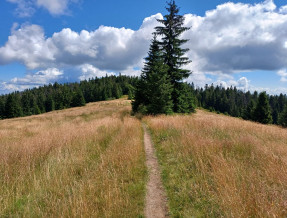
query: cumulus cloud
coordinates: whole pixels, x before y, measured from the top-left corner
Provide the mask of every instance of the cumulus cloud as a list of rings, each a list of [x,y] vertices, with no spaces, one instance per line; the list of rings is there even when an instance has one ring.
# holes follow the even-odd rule
[[[249,80],[245,77],[241,77],[240,79],[236,80],[233,78],[232,78],[229,80],[218,80],[213,83],[214,86],[220,86],[224,88],[232,87],[236,87],[236,88],[245,92],[248,91],[252,92],[256,91],[260,93],[261,92],[266,91],[268,94],[273,95],[279,95],[280,93],[287,94],[287,88],[285,87],[280,87],[280,86],[275,88],[261,87],[252,85],[251,81]]]
[[[236,80],[232,79],[227,81],[223,80],[218,80],[214,83],[212,84],[215,86],[220,86],[224,88],[227,88],[233,86],[231,87],[236,87],[238,89],[243,91],[247,91],[251,89],[250,82],[246,77],[241,77],[240,79]]]
[[[47,10],[50,14],[55,15],[62,15],[67,13],[69,4],[72,3],[78,2],[78,0],[6,0],[9,2],[13,3],[17,5],[17,7],[15,11],[16,15],[20,17],[29,17],[33,15],[37,8],[43,8]]]
[[[236,88],[237,86],[238,88],[243,90],[244,91],[248,91],[249,89],[249,85],[250,81],[245,77],[241,77],[237,82]]]
[[[11,83],[21,85],[27,85],[36,86],[43,85],[48,83],[53,82],[59,79],[62,74],[63,76],[63,71],[60,70],[56,68],[48,68],[48,69],[36,72],[37,73],[32,73],[28,74],[23,78],[13,78],[11,81]]]
[[[7,0],[8,2],[13,3],[17,5],[17,7],[15,11],[16,16],[23,17],[29,17],[33,15],[35,11],[34,4],[35,3],[31,0]]]
[[[62,14],[66,12],[69,0],[36,0],[36,2],[37,6],[42,7],[48,10],[51,14],[56,15]]]
[[[284,70],[280,70],[277,72],[277,76],[278,74],[281,78],[280,81],[283,82],[287,82],[287,73],[286,69],[282,69]]]
[[[282,93],[283,94],[287,94],[287,88],[285,87],[272,88],[264,87],[258,87],[252,86],[251,88],[250,86],[250,91],[255,92],[253,91],[257,91],[259,93],[264,91],[271,95],[278,95]]]
[[[29,69],[44,68],[51,66],[55,67],[72,66],[79,66],[85,64],[90,64],[101,70],[123,71],[131,67],[141,66],[143,57],[146,55],[149,45],[152,31],[157,24],[156,18],[163,18],[158,14],[145,19],[141,27],[136,31],[130,29],[101,26],[97,30],[89,32],[83,29],[80,33],[75,32],[68,28],[53,34],[50,38],[46,38],[44,31],[39,25],[24,25],[17,29],[14,28],[6,44],[0,48],[0,64],[4,65],[15,62],[19,62],[25,64]]]
[[[101,26],[97,30],[89,32],[84,30],[78,33],[68,28],[54,34],[50,37],[46,38],[43,28],[37,25],[25,25],[19,26],[14,23],[11,33],[6,44],[0,47],[0,65],[10,64],[16,62],[24,64],[31,72],[38,69],[68,69],[61,78],[70,78],[70,80],[81,80],[108,75],[113,75],[120,73],[123,75],[140,75],[140,70],[143,65],[143,57],[146,56],[154,28],[157,24],[156,19],[162,18],[162,14],[156,14],[144,20],[142,26],[136,31],[130,29]],[[49,83],[51,80],[44,80],[39,81],[39,73],[31,73],[23,78],[15,78],[8,82],[2,84],[2,88],[21,90],[30,86]]]
[[[12,34],[9,38],[7,43],[2,47],[0,47],[0,64],[5,65],[14,62],[19,62],[25,64],[29,69],[34,69],[42,65],[46,65],[54,59],[52,51],[52,45],[50,45],[49,40],[46,40],[45,38],[43,29],[37,25],[25,25],[15,31],[15,28],[12,29]]]
[[[240,71],[265,70],[278,70],[287,67],[287,14],[283,13],[285,7],[278,9],[272,0],[268,0],[262,3],[252,5],[240,3],[227,3],[220,5],[215,9],[207,12],[203,17],[187,13],[185,25],[193,27],[188,31],[182,37],[190,40],[184,45],[190,49],[187,55],[194,61],[188,68],[195,72],[228,74]],[[51,66],[60,67],[67,65],[74,66],[85,64],[90,64],[101,70],[123,71],[129,67],[142,66],[143,58],[146,54],[154,27],[159,25],[155,18],[162,18],[162,14],[157,14],[145,19],[141,27],[137,30],[101,26],[97,30],[89,32],[85,30],[76,32],[68,28],[54,34],[47,39],[43,29],[36,25],[25,25],[18,29],[13,31],[6,44],[0,48],[0,64],[5,64],[17,61],[25,64],[28,68],[32,69]],[[43,0],[36,0],[40,2],[47,2]],[[21,0],[8,0],[12,2]]]
[[[106,71],[102,71],[92,65],[88,64],[83,64],[85,65],[80,66],[80,71],[81,69],[82,75],[78,78],[81,80],[87,80],[91,78],[102,77],[106,76],[106,75],[110,76],[111,75],[115,75],[115,73]]]
[[[227,3],[220,5],[215,9],[207,12],[204,17],[192,15],[186,15],[186,26],[192,26],[191,30],[185,33],[184,37],[190,39],[187,46],[191,49],[189,55],[195,62],[200,61],[200,65],[198,66],[198,70],[205,72],[219,71],[225,73],[231,73],[239,71],[266,70],[277,70],[287,66],[287,48],[284,46],[287,41],[287,15],[282,13],[284,6],[280,11],[276,10],[276,5],[270,0],[254,5],[238,3]]]
[[[279,9],[279,11],[280,13],[287,14],[287,5],[283,6]]]
[[[53,83],[57,81],[63,77],[64,73],[63,71],[56,68],[49,68],[45,70],[38,71],[35,73],[29,73],[24,76],[26,77],[20,78],[16,77],[7,82],[4,82],[0,83],[0,92],[2,93],[6,93],[12,91],[21,91],[25,89],[41,86],[46,84]]]

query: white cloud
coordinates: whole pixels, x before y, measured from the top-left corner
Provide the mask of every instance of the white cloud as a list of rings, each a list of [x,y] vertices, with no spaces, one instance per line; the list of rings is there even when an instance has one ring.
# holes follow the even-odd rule
[[[57,81],[63,77],[64,73],[63,71],[56,68],[49,68],[45,70],[38,71],[35,73],[29,73],[24,76],[26,77],[20,78],[16,77],[7,82],[4,82],[0,83],[0,93],[6,93],[12,91],[22,91],[25,89],[41,86],[46,84],[53,83]]]
[[[190,39],[185,46],[191,49],[187,54],[193,62],[187,67],[194,72],[229,74],[240,71],[265,70],[278,70],[287,67],[287,15],[279,12],[272,0],[268,0],[262,3],[253,5],[240,3],[227,3],[220,5],[215,9],[207,12],[205,16],[201,17],[190,14],[186,15],[186,25],[193,27],[188,31],[184,33],[183,38]],[[51,67],[75,66],[90,64],[101,70],[118,71],[123,71],[129,68],[141,67],[149,46],[151,35],[155,26],[159,25],[155,18],[161,18],[162,14],[157,14],[145,19],[141,27],[136,31],[131,29],[102,26],[96,30],[90,32],[83,30],[79,33],[67,28],[46,38],[43,29],[36,25],[25,25],[13,31],[6,44],[0,48],[0,64],[5,64],[13,62],[22,62],[30,69]]]
[[[277,76],[278,74],[281,78],[280,81],[283,82],[287,82],[287,73],[286,69],[281,69],[283,70],[279,70],[277,73]]]
[[[248,91],[249,89],[249,85],[250,81],[245,77],[241,77],[237,82],[237,86],[236,87],[244,91]]]
[[[60,15],[67,14],[69,4],[78,2],[78,0],[5,0],[11,3],[17,4],[17,7],[15,11],[16,15],[20,17],[28,17],[32,16],[35,12],[37,8],[43,8],[47,10],[50,14],[55,15]]]
[[[31,86],[37,85],[35,86],[43,85],[48,83],[53,82],[60,78],[61,75],[63,75],[63,72],[56,68],[48,68],[48,69],[36,72],[37,73],[32,73],[28,74],[23,78],[13,78],[11,81],[12,84],[23,85],[33,85]]]
[[[241,78],[237,80],[231,79],[227,81],[223,80],[218,80],[212,84],[214,84],[214,86],[220,86],[226,88],[231,87],[231,86],[235,87],[240,90],[245,91],[246,91],[250,90],[251,86],[250,85],[250,81],[245,77],[241,77]]]
[[[233,77],[228,80],[221,80],[219,79],[214,82],[213,83],[214,86],[220,86],[225,88],[232,87],[230,86],[235,87],[239,90],[241,90],[245,92],[248,91],[252,92],[256,91],[260,93],[261,92],[266,91],[268,94],[273,95],[278,95],[282,93],[285,94],[287,94],[287,88],[285,87],[281,87],[273,88],[254,86],[252,83],[248,78],[244,77],[242,77],[237,80],[236,81]],[[213,82],[211,81],[209,84],[210,84]],[[199,87],[203,87],[203,84],[202,86]]]
[[[279,9],[279,12],[283,14],[287,14],[287,5],[283,6]]]
[[[256,87],[252,86],[251,88],[250,86],[250,91],[253,91],[251,92],[257,91],[259,93],[265,91],[269,94],[272,95],[278,95],[282,93],[283,94],[287,94],[287,88],[285,87],[272,88],[264,87]]]
[[[89,64],[85,64],[81,66],[80,67],[82,74],[79,78],[81,80],[87,80],[91,78],[102,77],[106,76],[106,75],[110,76],[111,75],[116,75],[112,72],[104,71],[102,71],[93,66]]]
[[[277,70],[287,66],[287,50],[284,45],[287,40],[287,15],[278,12],[273,1],[269,0],[262,3],[253,5],[238,3],[236,4],[231,2],[220,5],[215,9],[207,12],[204,17],[200,17],[192,15],[186,15],[186,25],[193,28],[184,34],[184,38],[190,39],[187,45],[191,50],[188,54],[195,63],[199,60],[200,64],[197,69],[198,71],[209,72],[219,71],[225,73],[231,73],[239,71],[266,70]]]
[[[16,16],[23,17],[29,17],[33,15],[35,11],[35,8],[33,7],[34,3],[32,0],[7,0],[8,2],[13,3],[17,5],[17,7],[15,11]]]
[[[29,69],[34,69],[42,65],[46,65],[54,59],[51,46],[48,39],[46,42],[43,29],[37,25],[25,25],[18,29],[12,29],[12,34],[9,38],[7,43],[2,47],[0,47],[0,64],[4,65],[13,62],[19,62],[25,64]]]
[[[192,82],[198,87],[204,87],[206,84],[210,84],[212,81],[207,75],[203,73],[198,71],[194,71],[189,77],[186,81],[189,83],[193,83]]]
[[[140,67],[148,50],[152,31],[157,24],[156,19],[163,17],[158,14],[145,19],[140,29],[136,31],[130,29],[101,26],[97,30],[90,32],[83,30],[79,33],[75,32],[68,28],[53,34],[50,38],[46,38],[43,29],[37,25],[24,25],[17,29],[13,28],[11,35],[5,45],[0,48],[0,64],[4,65],[14,62],[19,62],[24,64],[30,69],[53,67],[76,66],[80,66],[84,64],[90,64],[101,70],[122,71],[135,67]]]
[[[36,2],[37,6],[42,7],[48,10],[51,14],[55,15],[64,14],[66,12],[69,0],[36,0]]]

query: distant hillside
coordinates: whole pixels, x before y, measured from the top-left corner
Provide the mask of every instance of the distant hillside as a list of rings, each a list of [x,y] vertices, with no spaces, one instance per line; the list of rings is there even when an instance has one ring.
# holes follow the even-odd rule
[[[60,84],[56,83],[37,88],[32,89],[0,96],[0,119],[19,117],[43,113],[55,110],[58,110],[85,105],[87,103],[113,99],[117,99],[124,95],[128,95],[131,100],[134,96],[135,88],[138,85],[139,77],[120,76],[109,76],[82,81],[79,83]],[[240,117],[246,120],[250,120],[263,123],[269,123],[276,124],[287,127],[287,96],[282,94],[278,95],[270,95],[264,94],[266,101],[261,107],[264,111],[261,113],[269,119],[264,119],[256,109],[260,107],[259,100],[261,93],[256,92],[252,93],[248,91],[244,92],[235,87],[225,88],[219,86],[207,85],[203,88],[195,88],[194,84],[185,84],[186,94],[193,105],[199,108],[204,108],[214,112],[226,114],[235,117]]]
[[[226,88],[219,86],[207,85],[203,88],[195,88],[194,85],[190,85],[195,98],[195,102],[198,107],[202,107],[211,111],[228,114],[234,117],[240,117],[247,120],[252,120],[257,122],[278,124],[283,126],[287,126],[287,96],[282,94],[278,95],[267,95],[265,92],[259,93],[256,91],[252,93],[249,91],[245,92],[234,87],[230,87]],[[265,121],[258,112],[258,106],[261,106],[266,117],[270,117]],[[258,104],[260,97],[261,94],[266,100],[265,104]]]
[[[56,83],[37,88],[35,88],[21,92],[16,92],[9,94],[0,96],[0,119],[26,116],[43,113],[55,110],[59,110],[79,106],[83,106],[87,103],[101,101],[111,99],[117,99],[124,95],[128,95],[132,96],[133,89],[138,79],[135,77],[124,76],[118,75],[120,76],[109,76],[82,81],[79,83],[74,83],[60,84]]]

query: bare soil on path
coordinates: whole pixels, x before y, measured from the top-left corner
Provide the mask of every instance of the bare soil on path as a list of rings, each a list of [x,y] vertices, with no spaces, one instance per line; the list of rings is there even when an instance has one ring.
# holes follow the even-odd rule
[[[147,129],[145,124],[143,124],[144,132],[144,143],[146,155],[146,164],[148,168],[149,173],[149,177],[147,185],[147,192],[145,202],[145,209],[144,213],[146,218],[155,218],[168,217],[167,200],[166,196],[161,180],[159,166],[151,138],[151,137]]]

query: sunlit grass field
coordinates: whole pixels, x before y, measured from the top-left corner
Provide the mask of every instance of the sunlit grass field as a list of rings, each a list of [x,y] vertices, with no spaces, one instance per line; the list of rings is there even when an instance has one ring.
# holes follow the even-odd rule
[[[143,217],[145,193],[147,178],[141,121],[130,115],[130,101],[124,99],[89,104],[85,107],[75,108],[34,116],[0,121],[0,217]],[[161,167],[163,181],[167,192],[170,217],[287,217],[287,130],[276,126],[263,125],[239,119],[198,110],[196,114],[149,117],[144,117],[143,122],[147,123],[152,135]]]
[[[152,133],[162,171],[163,182],[168,194],[170,212],[172,217],[287,217],[287,130],[276,126],[269,126],[198,110],[196,114],[183,116],[178,115],[170,116],[147,117],[143,119],[148,125]]]
[[[122,99],[118,100],[88,104],[84,107],[52,112],[37,116],[0,121],[0,217],[135,217],[143,215],[146,177],[145,156],[143,146],[143,134],[140,121],[130,116],[130,101]]]

